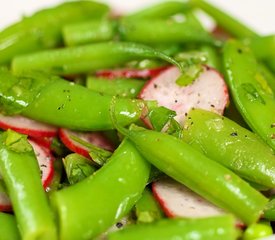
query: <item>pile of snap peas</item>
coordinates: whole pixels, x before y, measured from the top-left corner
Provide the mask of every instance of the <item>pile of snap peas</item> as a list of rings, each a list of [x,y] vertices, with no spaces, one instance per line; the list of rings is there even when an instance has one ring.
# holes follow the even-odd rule
[[[83,1],[61,3],[57,6],[39,11],[0,31],[0,113],[6,115],[19,115],[58,127],[84,132],[101,131],[110,137],[117,149],[112,153],[77,138],[73,139],[89,148],[91,159],[68,151],[57,137],[51,144],[51,150],[55,156],[55,174],[49,188],[45,191],[41,183],[39,169],[34,153],[27,136],[9,129],[0,133],[0,174],[12,204],[12,213],[0,212],[0,240],[26,240],[43,239],[47,240],[104,239],[181,239],[186,240],[199,239],[250,240],[273,235],[272,223],[275,219],[275,206],[272,191],[275,186],[275,35],[262,36],[221,10],[203,0],[167,1],[127,15],[116,16],[108,6],[99,2]],[[186,115],[185,121],[181,123],[175,121],[175,112],[160,106],[153,100],[147,101],[139,98],[139,93],[146,85],[155,70],[160,72],[172,65],[178,67],[182,75],[178,81],[182,86],[193,83],[204,65],[218,70],[224,77],[230,92],[230,102],[222,116],[202,109],[191,109]],[[224,215],[197,219],[178,218],[172,219],[167,218],[152,195],[151,183],[165,175],[174,179],[225,211]],[[205,29],[195,13],[199,8],[214,19],[223,34],[219,35]],[[127,223],[121,229],[109,230],[113,225],[120,226],[124,218]]]

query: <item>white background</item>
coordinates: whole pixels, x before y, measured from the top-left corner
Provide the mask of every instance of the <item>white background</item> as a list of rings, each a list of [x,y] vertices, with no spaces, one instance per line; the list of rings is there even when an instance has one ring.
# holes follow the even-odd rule
[[[260,33],[265,34],[275,33],[275,0],[209,0],[209,1],[226,10],[230,13],[237,17]],[[22,15],[26,15],[30,14],[35,10],[58,3],[62,2],[62,0],[9,0],[7,1],[1,0],[0,7],[0,29],[11,23],[16,20],[19,20]],[[121,12],[130,11],[130,12],[142,7],[147,6],[156,2],[165,1],[163,0],[101,0],[104,2],[111,4],[117,11]]]

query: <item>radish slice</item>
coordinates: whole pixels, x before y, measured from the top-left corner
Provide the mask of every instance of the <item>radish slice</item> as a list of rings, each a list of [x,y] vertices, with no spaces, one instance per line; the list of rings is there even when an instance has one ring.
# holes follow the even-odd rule
[[[184,118],[191,108],[200,108],[222,114],[229,100],[228,89],[223,78],[215,69],[205,66],[204,65],[204,70],[196,80],[191,84],[185,87],[177,85],[176,81],[180,75],[180,70],[176,67],[171,67],[154,78],[148,81],[140,92],[139,97],[145,100],[156,100],[160,106],[163,106],[175,111],[178,115],[174,118],[181,124],[183,124]]]
[[[33,120],[19,115],[9,116],[0,115],[0,128],[5,129],[3,130],[11,129],[17,132],[28,135],[28,136],[39,137],[52,137],[57,135],[57,128],[50,125]]]
[[[167,69],[167,66],[163,66],[161,67],[160,67],[152,69],[145,69],[141,70],[135,69],[125,69],[107,70],[102,70],[97,72],[96,75],[98,77],[103,77],[111,79],[116,78],[151,78],[156,76],[161,72],[166,69]]]
[[[48,149],[40,145],[34,141],[32,140],[28,140],[29,142],[32,146],[34,150],[34,152],[37,158],[40,169],[41,175],[41,180],[44,188],[46,189],[50,184],[53,178],[54,174],[54,169],[53,165],[54,157],[53,157]]]
[[[114,151],[114,146],[109,139],[100,132],[80,132],[74,131],[67,129],[63,128],[59,129],[59,136],[64,145],[73,152],[83,155],[85,157],[90,158],[89,151],[89,149],[81,144],[73,140],[72,140],[70,136],[75,136],[80,139],[84,141],[94,145],[100,148],[102,148],[109,151]]]
[[[159,203],[163,210],[165,214],[169,217],[199,218],[206,217],[215,216],[225,214],[223,210],[210,203],[183,185],[169,178],[164,178],[152,184],[152,188],[153,194]]]
[[[12,211],[12,207],[11,202],[9,198],[6,193],[2,192],[0,192],[0,212],[10,212]]]

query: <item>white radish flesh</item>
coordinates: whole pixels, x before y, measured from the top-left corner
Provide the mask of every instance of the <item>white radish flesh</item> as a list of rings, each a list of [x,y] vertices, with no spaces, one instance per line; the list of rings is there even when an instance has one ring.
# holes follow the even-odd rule
[[[51,125],[50,125],[33,120],[19,115],[9,116],[0,115],[0,128],[5,129],[3,130],[11,129],[17,132],[28,135],[28,136],[37,137],[52,137],[57,135],[57,128]]]
[[[229,100],[228,89],[223,78],[215,69],[205,66],[203,71],[195,81],[187,86],[179,86],[176,81],[180,75],[180,70],[176,67],[171,67],[160,74],[156,77],[148,81],[140,92],[139,97],[145,100],[156,100],[160,106],[163,106],[175,111],[177,115],[175,119],[181,124],[182,124],[187,113],[193,108],[200,108],[222,114]]]
[[[163,210],[168,217],[174,217],[197,218],[207,217],[219,215],[226,213],[223,210],[204,199],[183,185],[170,178],[164,178],[153,183],[152,188],[153,193],[155,197],[160,204]]]

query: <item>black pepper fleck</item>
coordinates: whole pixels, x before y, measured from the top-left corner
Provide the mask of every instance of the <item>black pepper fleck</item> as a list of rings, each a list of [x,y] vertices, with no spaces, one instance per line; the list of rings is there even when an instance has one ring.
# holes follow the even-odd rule
[[[121,222],[117,222],[119,223],[116,223],[116,227],[119,228],[123,227],[123,224]]]
[[[238,133],[237,132],[233,132],[229,135],[234,136],[238,136]]]

